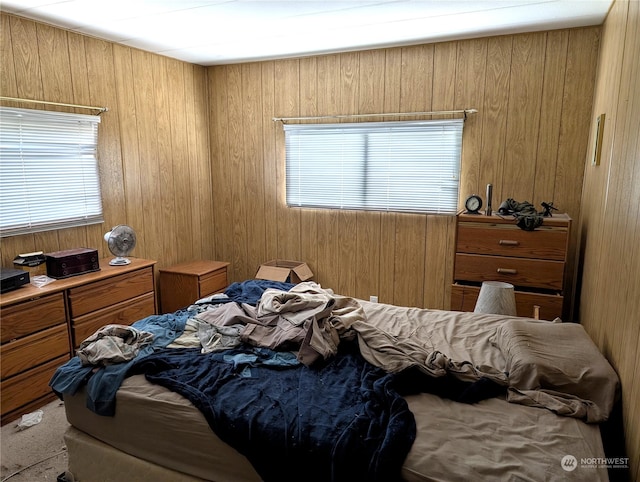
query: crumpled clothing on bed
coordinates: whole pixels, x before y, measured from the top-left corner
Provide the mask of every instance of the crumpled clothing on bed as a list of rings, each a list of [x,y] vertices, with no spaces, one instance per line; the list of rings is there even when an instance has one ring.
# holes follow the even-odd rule
[[[62,399],[64,394],[74,395],[80,387],[87,385],[87,408],[100,415],[113,416],[115,412],[115,405],[116,393],[132,364],[159,349],[165,347],[182,334],[189,314],[184,309],[177,312],[163,315],[152,315],[134,323],[131,327],[153,334],[153,340],[139,350],[134,359],[120,363],[98,367],[82,365],[79,356],[74,357],[56,370],[49,384],[58,397]]]
[[[240,335],[245,326],[241,324],[237,324],[229,326],[217,326],[204,323],[199,323],[198,330],[198,337],[202,346],[201,353],[209,353],[237,347],[241,345]]]
[[[265,291],[259,301],[256,316],[263,319],[273,315],[278,315],[288,321],[295,326],[299,326],[311,317],[316,316],[332,308],[335,302],[333,298],[328,292],[314,291],[299,291],[295,287],[288,291],[284,291],[270,288]]]
[[[282,350],[298,350],[298,358],[304,365],[310,365],[321,359],[327,359],[337,353],[337,349],[341,336],[350,324],[357,320],[365,320],[364,312],[357,301],[351,298],[334,295],[331,290],[324,290],[315,282],[303,282],[286,291],[272,288],[265,289],[255,308],[245,303],[229,303],[211,310],[207,310],[196,315],[197,320],[216,326],[245,325],[239,337],[241,341],[256,346]]]
[[[106,366],[131,360],[136,357],[141,348],[151,343],[153,339],[153,334],[148,332],[142,331],[128,325],[110,324],[99,329],[80,344],[77,354],[81,361],[83,366]]]

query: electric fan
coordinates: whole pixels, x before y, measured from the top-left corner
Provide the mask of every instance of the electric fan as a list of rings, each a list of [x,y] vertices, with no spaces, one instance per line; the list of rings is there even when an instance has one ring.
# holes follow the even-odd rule
[[[114,227],[103,236],[111,253],[117,257],[109,261],[109,265],[115,266],[126,265],[130,264],[131,262],[127,257],[136,245],[136,236],[134,230],[130,227],[126,225],[119,225]]]

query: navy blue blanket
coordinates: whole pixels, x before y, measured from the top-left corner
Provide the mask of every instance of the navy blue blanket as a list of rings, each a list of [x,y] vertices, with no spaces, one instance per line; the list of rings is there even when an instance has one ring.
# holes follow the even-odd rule
[[[288,291],[295,285],[290,283],[267,280],[254,279],[241,282],[235,282],[228,286],[224,293],[228,298],[222,298],[214,297],[205,302],[211,304],[219,304],[231,302],[244,303],[256,306],[265,290],[271,288],[284,291]]]
[[[168,350],[147,356],[132,368],[133,372],[146,374],[147,379],[181,394],[202,411],[213,431],[223,440],[248,458],[264,481],[286,482],[291,481],[373,481],[388,482],[400,479],[400,468],[416,436],[415,420],[406,402],[393,387],[394,376],[367,363],[356,350],[351,351],[343,347],[339,354],[323,366],[311,368],[279,359],[281,355],[266,349],[241,349],[203,355],[197,350]]]

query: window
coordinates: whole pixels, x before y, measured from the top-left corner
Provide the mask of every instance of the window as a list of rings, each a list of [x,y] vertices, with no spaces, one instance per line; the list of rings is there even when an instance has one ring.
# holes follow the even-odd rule
[[[286,160],[286,201],[288,206],[367,210],[453,214],[457,211],[463,119],[445,120],[312,125],[308,124],[285,124]]]
[[[0,236],[8,236],[97,223],[103,222],[96,152],[98,125],[101,119],[97,116],[17,108],[0,107]]]

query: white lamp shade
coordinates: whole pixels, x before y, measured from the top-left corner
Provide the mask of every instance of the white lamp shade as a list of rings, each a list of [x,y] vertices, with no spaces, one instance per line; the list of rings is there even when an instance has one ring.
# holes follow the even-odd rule
[[[474,311],[476,313],[499,314],[516,316],[516,306],[515,301],[514,286],[508,283],[493,281],[485,281],[482,284]]]

